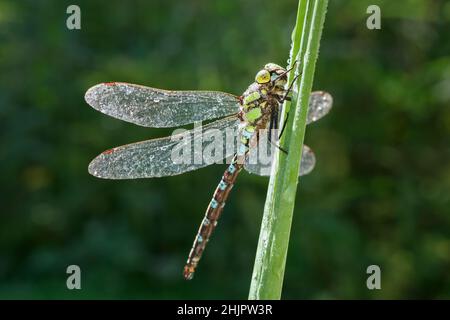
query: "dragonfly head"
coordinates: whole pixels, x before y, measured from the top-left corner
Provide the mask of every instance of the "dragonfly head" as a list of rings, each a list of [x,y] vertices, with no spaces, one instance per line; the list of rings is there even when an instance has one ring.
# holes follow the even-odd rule
[[[269,63],[264,66],[265,67],[258,72],[255,77],[255,82],[259,84],[265,84],[270,87],[274,87],[283,88],[287,81],[287,76],[286,69],[276,64],[272,63]]]

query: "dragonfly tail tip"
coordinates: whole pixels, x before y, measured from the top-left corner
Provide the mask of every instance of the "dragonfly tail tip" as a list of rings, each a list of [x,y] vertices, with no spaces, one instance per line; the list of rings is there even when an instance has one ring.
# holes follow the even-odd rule
[[[187,265],[184,268],[183,275],[186,281],[187,280],[192,280],[194,276],[194,272],[193,268]]]

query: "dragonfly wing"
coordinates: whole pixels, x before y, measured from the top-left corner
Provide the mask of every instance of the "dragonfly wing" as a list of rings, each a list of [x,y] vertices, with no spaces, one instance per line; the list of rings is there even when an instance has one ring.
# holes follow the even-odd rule
[[[308,174],[314,169],[316,161],[316,158],[314,153],[311,149],[311,148],[304,144],[303,149],[301,163],[299,171],[299,176],[307,175]]]
[[[99,84],[92,87],[85,93],[85,99],[87,103],[97,110],[112,117],[139,125],[149,127],[173,127],[188,124],[195,122],[222,117],[238,112],[239,108],[239,104],[238,97],[228,93],[213,91],[170,91],[132,84],[117,82]]]
[[[332,107],[333,100],[331,95],[329,93],[322,91],[313,91],[310,96],[309,107],[307,119],[307,124],[314,122],[325,116],[329,112]]]
[[[255,154],[252,154],[256,149],[251,150],[248,158],[246,159],[245,168],[248,172],[262,176],[270,176],[274,153],[272,152],[271,158],[268,162],[263,160],[261,156],[258,157],[258,161],[253,161],[256,160]],[[304,145],[303,148],[301,163],[299,172],[299,176],[307,175],[313,170],[316,162],[315,156],[312,150],[306,145]]]
[[[201,168],[233,155],[235,151],[237,131],[239,121],[234,115],[214,122],[207,125],[167,137],[134,143],[107,150],[95,158],[90,164],[88,169],[90,174],[100,178],[113,179],[129,179],[159,177],[176,175]]]

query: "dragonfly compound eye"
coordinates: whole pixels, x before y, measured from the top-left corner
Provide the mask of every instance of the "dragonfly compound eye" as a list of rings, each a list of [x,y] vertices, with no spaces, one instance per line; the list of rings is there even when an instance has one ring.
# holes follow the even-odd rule
[[[255,81],[260,84],[267,83],[269,82],[271,77],[269,71],[263,69],[256,74]]]

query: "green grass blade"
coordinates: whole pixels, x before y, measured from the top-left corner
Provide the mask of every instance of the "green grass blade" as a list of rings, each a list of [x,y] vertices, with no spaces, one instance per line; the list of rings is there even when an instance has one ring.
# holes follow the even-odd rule
[[[312,87],[316,62],[318,54],[322,29],[324,23],[328,0],[300,0],[299,4],[296,24],[292,36],[292,44],[290,56],[291,65],[295,59],[299,61],[289,75],[290,82],[296,74],[302,73],[301,80],[295,84],[290,115],[283,138],[280,143],[289,150],[288,156],[277,152],[268,190],[250,289],[249,299],[280,299],[281,295],[288,247],[298,180],[298,173],[306,125],[308,100]],[[285,105],[283,109],[288,111],[289,105]]]

